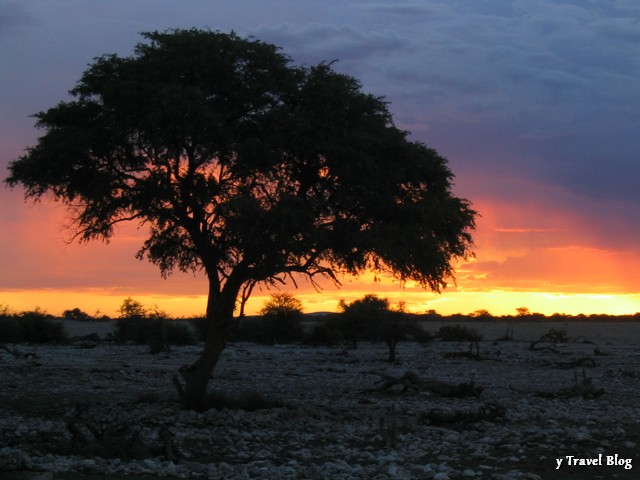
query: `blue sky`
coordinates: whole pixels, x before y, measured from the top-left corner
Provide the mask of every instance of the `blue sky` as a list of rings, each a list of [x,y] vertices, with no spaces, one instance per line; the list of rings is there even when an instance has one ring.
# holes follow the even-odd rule
[[[635,295],[640,293],[640,256],[636,250],[640,232],[640,47],[640,3],[634,0],[526,1],[457,0],[400,2],[273,0],[170,1],[164,0],[27,0],[0,2],[0,171],[38,137],[30,115],[62,101],[93,58],[105,53],[130,54],[142,31],[197,27],[249,35],[279,45],[297,64],[336,60],[335,69],[359,78],[365,90],[388,99],[397,125],[448,158],[456,179],[456,194],[470,199],[481,214],[476,235],[476,261],[460,267],[455,292],[529,291],[569,294],[597,293]],[[111,248],[64,246],[63,214],[59,206],[24,206],[19,190],[0,189],[0,287],[10,302],[12,292],[30,289],[122,288],[123,277],[130,279],[129,291],[157,295],[172,288],[150,267],[131,260],[137,233],[126,232],[125,239]],[[189,278],[174,282],[189,291]]]

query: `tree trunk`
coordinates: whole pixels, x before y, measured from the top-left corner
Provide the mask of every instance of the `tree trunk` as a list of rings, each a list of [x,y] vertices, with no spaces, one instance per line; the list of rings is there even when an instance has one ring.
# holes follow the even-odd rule
[[[224,292],[221,294],[214,290],[214,286],[211,284],[210,288],[207,309],[207,327],[203,353],[193,366],[182,372],[187,384],[181,394],[182,406],[187,409],[200,410],[206,410],[206,399],[208,382],[222,352],[226,346],[232,321],[236,297],[233,293]]]
[[[226,332],[220,328],[219,322],[216,321],[208,330],[203,352],[201,356],[185,376],[186,380],[186,385],[181,399],[184,408],[195,410],[205,410],[207,387],[209,379],[226,345]]]
[[[396,347],[398,342],[396,338],[392,338],[387,340],[388,352],[388,363],[392,363],[395,362],[396,358]]]

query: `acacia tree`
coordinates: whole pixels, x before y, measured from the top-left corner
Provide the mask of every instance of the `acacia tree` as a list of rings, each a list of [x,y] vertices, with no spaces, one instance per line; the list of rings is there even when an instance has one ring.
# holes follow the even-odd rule
[[[389,299],[381,298],[374,294],[367,294],[362,298],[349,303],[342,300],[338,304],[343,316],[347,337],[356,347],[358,339],[364,339],[378,341],[384,341],[388,349],[388,363],[396,362],[396,345],[409,334],[411,330],[416,331],[417,325],[411,327],[406,318],[406,309],[403,301],[393,310],[390,305]]]
[[[132,221],[149,226],[149,235],[137,255],[156,264],[164,277],[174,270],[204,270],[209,281],[206,337],[203,352],[187,375],[182,400],[186,408],[199,408],[205,395],[208,381],[227,340],[237,302],[241,309],[256,283],[281,281],[299,273],[313,280],[323,275],[339,283],[341,275],[373,270],[416,282],[438,292],[452,274],[452,261],[469,255],[475,214],[468,201],[451,195],[452,175],[445,159],[424,145],[407,139],[407,133],[395,127],[384,99],[364,93],[357,79],[335,72],[330,63],[298,67],[274,45],[225,33],[191,29],[145,33],[131,56],[105,55],[94,60],[71,91],[72,98],[36,115],[38,126],[46,131],[34,147],[9,165],[8,186],[23,185],[27,198],[37,199],[49,193],[67,205],[73,214],[74,235],[81,241],[110,238],[118,222]]]
[[[270,298],[264,305],[260,312],[261,315],[265,316],[269,315],[277,317],[283,317],[288,316],[297,317],[301,317],[303,312],[302,303],[301,301],[288,292],[280,292],[271,294]]]
[[[357,348],[358,340],[364,336],[370,339],[380,336],[380,327],[387,319],[390,311],[389,306],[390,304],[388,298],[381,298],[374,294],[367,294],[362,298],[349,303],[341,299],[338,306],[344,318],[346,334],[346,336],[349,341],[353,343],[354,348]],[[377,332],[373,336],[371,332]]]
[[[298,299],[288,292],[278,292],[272,294],[259,313],[262,317],[260,321],[264,336],[264,340],[272,342],[288,342],[299,340],[303,333],[303,328],[301,324],[303,313],[302,302]]]

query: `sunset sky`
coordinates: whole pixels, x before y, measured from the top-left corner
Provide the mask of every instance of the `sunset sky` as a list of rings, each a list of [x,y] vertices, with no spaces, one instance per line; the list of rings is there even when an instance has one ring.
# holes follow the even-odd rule
[[[69,99],[68,93],[93,58],[106,53],[130,55],[141,31],[197,27],[249,35],[278,45],[299,64],[338,60],[333,68],[361,79],[365,91],[387,97],[396,125],[448,158],[455,177],[454,194],[469,199],[481,216],[474,235],[476,259],[457,266],[456,280],[440,295],[384,278],[345,278],[341,290],[327,283],[320,293],[302,279],[296,293],[308,311],[335,310],[339,299],[353,300],[369,292],[404,302],[416,313],[431,309],[446,314],[486,309],[497,315],[513,313],[521,305],[540,313],[634,313],[640,311],[640,8],[638,0],[416,0],[412,1],[274,0],[21,0],[0,2],[0,178],[7,177],[6,165],[35,142],[39,134],[30,115]],[[109,244],[68,244],[64,205],[46,202],[25,204],[22,189],[0,186],[0,303],[19,311],[39,307],[56,314],[73,307],[111,315],[128,295],[175,315],[203,314],[207,281],[202,277],[176,273],[164,281],[155,267],[134,257],[147,232],[124,226]],[[257,289],[249,311],[259,309],[270,291]]]

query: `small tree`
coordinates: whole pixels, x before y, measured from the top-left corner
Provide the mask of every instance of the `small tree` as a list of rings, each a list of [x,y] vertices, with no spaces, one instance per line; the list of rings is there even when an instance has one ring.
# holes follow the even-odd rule
[[[137,318],[143,318],[147,317],[147,310],[142,303],[130,297],[126,297],[123,301],[121,305],[118,309],[119,317],[121,319],[130,318],[128,319]]]
[[[71,92],[74,98],[37,114],[38,126],[46,130],[35,147],[9,165],[8,185],[24,185],[27,197],[37,199],[48,193],[70,206],[77,238],[83,241],[110,238],[119,222],[136,221],[149,227],[149,235],[137,256],[154,262],[165,276],[175,269],[205,272],[209,282],[204,351],[188,373],[181,397],[186,408],[202,407],[209,378],[229,338],[236,306],[240,312],[256,284],[273,284],[299,273],[313,280],[322,275],[339,284],[339,274],[356,274],[369,270],[389,273],[402,280],[411,280],[439,292],[453,274],[453,261],[469,256],[475,215],[468,202],[451,194],[453,176],[444,158],[395,127],[384,99],[364,93],[357,79],[333,71],[330,63],[296,67],[276,46],[231,34],[193,29],[143,33],[146,43],[138,44],[132,56],[105,55],[94,61]]]
[[[492,318],[491,314],[488,310],[484,309],[479,309],[469,314],[469,317],[472,318],[482,320],[486,320]]]
[[[356,349],[358,340],[362,339],[373,340],[381,340],[382,336],[381,327],[386,320],[389,312],[389,300],[385,298],[381,298],[374,294],[367,294],[362,298],[349,303],[342,300],[339,301],[339,308],[344,318],[344,324],[345,338],[353,344]]]
[[[439,330],[436,334],[437,337],[444,341],[455,341],[460,342],[469,341],[469,354],[474,354],[474,348],[475,350],[475,355],[479,356],[479,343],[483,338],[482,334],[477,329],[462,325],[457,324],[455,325],[447,325],[441,326]]]
[[[302,303],[299,299],[295,298],[290,292],[283,292],[281,293],[273,293],[268,301],[264,305],[260,312],[261,315],[265,316],[288,317],[292,317],[301,318],[303,312]]]
[[[119,340],[123,342],[127,341],[131,341],[137,344],[147,344],[151,353],[158,353],[170,351],[166,328],[167,314],[157,308],[152,309],[148,309],[140,302],[130,297],[124,299],[118,310],[119,314],[119,318],[117,322],[117,335]]]
[[[408,332],[408,326],[406,316],[407,313],[405,301],[400,301],[397,306],[389,311],[383,325],[383,333],[386,344],[388,348],[388,362],[391,363],[395,362],[396,358],[396,348],[398,343],[405,338]]]
[[[302,330],[301,321],[303,316],[302,305],[301,301],[288,292],[273,293],[260,311],[262,327],[262,331],[263,341],[274,343],[283,343],[299,340],[302,336]]]
[[[65,320],[88,321],[95,319],[91,315],[83,311],[79,308],[72,309],[68,309],[63,312],[62,316]]]
[[[338,303],[344,317],[345,331],[345,337],[356,346],[358,339],[365,339],[375,341],[384,341],[388,348],[388,361],[392,364],[396,359],[396,348],[399,341],[405,338],[407,333],[406,322],[406,312],[403,302],[395,309],[391,309],[389,299],[381,298],[374,294],[367,294],[362,299],[356,300],[349,304],[342,300]]]
[[[68,339],[68,334],[64,326],[61,322],[55,321],[53,316],[36,306],[35,310],[21,312],[16,318],[22,332],[22,341],[30,343],[65,343]]]

